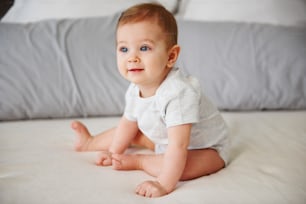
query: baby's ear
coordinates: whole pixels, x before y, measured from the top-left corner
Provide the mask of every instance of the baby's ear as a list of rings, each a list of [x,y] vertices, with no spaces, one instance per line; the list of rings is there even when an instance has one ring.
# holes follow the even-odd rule
[[[180,52],[180,46],[178,45],[174,45],[170,50],[169,48],[168,57],[169,55],[168,60],[167,67],[170,68],[172,68],[177,60]]]

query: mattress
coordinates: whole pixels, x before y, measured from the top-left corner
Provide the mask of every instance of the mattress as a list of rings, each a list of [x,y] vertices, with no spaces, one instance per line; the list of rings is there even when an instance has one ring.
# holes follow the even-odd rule
[[[0,203],[48,204],[55,203],[118,203],[130,204],[147,203],[236,203],[275,203],[280,204],[284,203],[297,204],[306,203],[306,179],[305,175],[306,165],[306,111],[260,111],[256,112],[222,112],[231,132],[231,143],[230,160],[228,166],[215,174],[188,181],[180,182],[174,192],[159,198],[146,198],[136,195],[134,191],[136,185],[147,179],[155,179],[141,171],[117,171],[109,167],[94,166],[94,162],[97,152],[77,152],[73,151],[74,133],[70,128],[70,124],[73,119],[31,120],[4,122],[0,122]],[[103,117],[101,118],[83,118],[79,119],[87,125],[90,131],[94,134],[116,125],[119,119],[118,117]],[[133,148],[126,153],[153,153],[148,150]]]

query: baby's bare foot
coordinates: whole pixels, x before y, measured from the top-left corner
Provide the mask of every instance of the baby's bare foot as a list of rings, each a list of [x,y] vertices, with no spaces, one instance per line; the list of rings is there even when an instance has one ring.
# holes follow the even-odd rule
[[[92,137],[86,127],[81,122],[77,121],[73,121],[71,124],[71,128],[76,132],[77,138],[75,142],[75,150],[78,151],[84,151],[88,150],[88,146],[92,139]]]
[[[119,170],[142,170],[142,166],[141,164],[142,159],[142,155],[124,154],[113,154],[112,157],[112,165],[114,169]]]

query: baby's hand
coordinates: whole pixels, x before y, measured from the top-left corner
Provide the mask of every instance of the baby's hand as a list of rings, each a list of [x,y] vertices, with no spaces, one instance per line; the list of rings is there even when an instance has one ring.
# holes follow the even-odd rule
[[[108,166],[112,165],[112,154],[110,152],[106,151],[103,151],[99,153],[97,158],[96,161],[96,165],[104,166]]]
[[[157,181],[145,181],[136,187],[136,194],[146,197],[159,197],[168,194],[167,192],[161,184]]]

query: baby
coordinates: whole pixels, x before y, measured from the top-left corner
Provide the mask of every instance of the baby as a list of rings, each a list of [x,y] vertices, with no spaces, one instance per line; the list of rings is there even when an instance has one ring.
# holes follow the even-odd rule
[[[176,21],[172,14],[159,4],[142,4],[131,7],[122,13],[117,25],[117,63],[120,74],[131,83],[126,93],[126,107],[117,127],[93,136],[89,132],[83,124],[77,121],[72,122],[71,126],[75,130],[77,137],[75,147],[76,151],[101,151],[96,161],[97,165],[106,166],[110,165],[117,170],[143,170],[157,179],[143,182],[136,187],[136,194],[147,197],[156,197],[165,195],[173,191],[180,180],[188,180],[214,173],[225,167],[226,163],[227,131],[225,123],[217,108],[202,94],[199,83],[195,78],[183,76],[178,68],[173,67],[180,53],[180,48],[177,42],[177,26]],[[124,154],[125,150],[131,145],[138,145],[154,150],[156,154]]]

